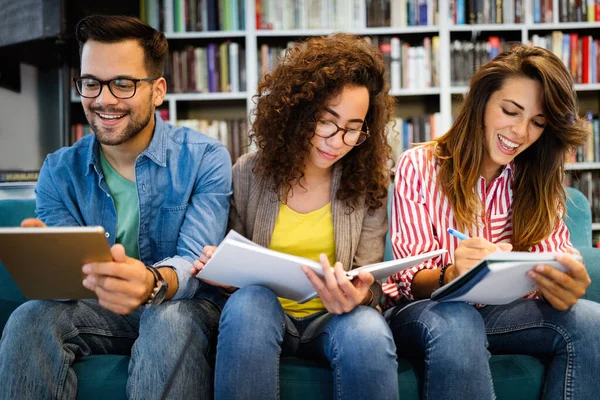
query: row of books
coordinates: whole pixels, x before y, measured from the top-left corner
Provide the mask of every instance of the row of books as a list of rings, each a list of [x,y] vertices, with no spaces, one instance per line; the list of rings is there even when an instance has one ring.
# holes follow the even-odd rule
[[[242,92],[246,90],[246,72],[245,49],[236,42],[228,41],[218,44],[210,43],[206,46],[195,47],[187,46],[182,50],[175,50],[170,53],[168,63],[165,69],[165,75],[171,91],[175,93],[203,93],[226,92]]]
[[[270,30],[309,29],[329,29],[351,31],[360,27],[360,2],[366,0],[256,0],[256,25],[258,29]]]
[[[245,0],[140,0],[140,18],[158,30],[169,33],[174,32],[232,31],[245,30]]]
[[[434,113],[432,114],[425,114],[404,119],[402,118],[394,118],[388,126],[388,142],[392,148],[392,159],[396,161],[401,153],[413,147],[413,145],[429,141],[445,133],[440,131],[441,121],[441,113]]]
[[[213,120],[197,119],[181,119],[176,121],[176,126],[184,126],[193,129],[222,142],[228,149],[231,155],[233,162],[247,151],[249,143],[248,134],[248,124],[246,119]],[[71,143],[74,143],[92,132],[91,128],[88,124],[82,123],[76,123],[71,126]],[[13,180],[32,180],[26,178],[32,174],[25,176],[22,171],[1,171],[0,182]],[[168,109],[159,109],[160,115],[163,120],[168,121],[169,117]]]
[[[421,41],[422,45],[414,46],[398,37],[380,36],[366,37],[372,44],[379,47],[384,55],[384,59],[390,78],[392,92],[404,89],[419,89],[433,87],[439,87],[439,36],[426,37]],[[281,58],[285,55],[286,50],[294,43],[289,41],[286,47],[266,44],[262,44],[258,53],[258,79],[261,79],[278,65]]]
[[[397,27],[438,25],[439,19],[439,0],[366,0],[367,24],[368,27]],[[445,0],[442,0],[442,4],[445,4]]]
[[[596,170],[597,171],[573,171],[568,174],[565,181],[566,185],[571,186],[581,191],[588,199],[590,203],[592,212],[592,222],[600,222],[600,171]]]
[[[454,86],[461,86],[468,85],[470,79],[474,72],[481,66],[490,60],[503,50],[509,46],[509,45],[496,36],[491,36],[485,41],[466,41],[454,40],[451,45],[451,84]]]
[[[0,183],[23,182],[34,182],[38,180],[39,174],[39,170],[8,170],[0,169]]]
[[[568,157],[567,162],[571,163],[580,162],[600,162],[600,117],[597,115],[593,115],[593,111],[588,111],[586,114],[587,123],[589,134],[587,143],[583,146],[579,148]]]
[[[579,0],[575,1],[571,0],[558,0],[559,12],[559,22],[595,22],[600,21],[600,1],[596,0]],[[539,8],[548,10],[549,8],[552,14],[552,0],[532,0],[534,5],[534,14],[535,16],[536,4],[542,2]]]
[[[176,125],[190,128],[200,132],[218,140],[227,147],[234,163],[240,156],[248,151],[249,144],[248,135],[248,123],[246,119],[211,120],[197,119],[182,119],[176,121]]]
[[[600,40],[595,38],[590,35],[581,35],[577,33],[564,33],[560,31],[554,31],[547,35],[533,35],[531,41],[533,45],[539,46],[552,51],[562,60],[571,73],[575,83],[580,83],[584,84],[600,82],[600,68],[598,68],[600,61]]]
[[[454,25],[475,24],[503,24],[524,23],[523,0],[452,0],[451,5],[451,14]],[[544,0],[551,2],[554,0]]]
[[[422,41],[422,45],[417,46],[413,46],[397,37],[375,37],[383,54],[387,70],[390,76],[391,87],[392,93],[403,89],[419,89],[433,87],[439,87],[439,36],[425,37]]]

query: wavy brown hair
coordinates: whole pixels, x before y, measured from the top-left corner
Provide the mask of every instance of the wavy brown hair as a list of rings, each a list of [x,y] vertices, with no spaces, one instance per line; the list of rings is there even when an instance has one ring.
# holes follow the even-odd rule
[[[550,51],[541,48],[517,45],[497,56],[478,70],[471,79],[470,87],[456,119],[451,128],[445,135],[431,142],[432,153],[438,160],[440,166],[438,184],[449,200],[459,228],[469,230],[478,214],[485,218],[482,204],[474,189],[482,171],[484,156],[488,152],[484,131],[484,114],[487,103],[492,94],[500,89],[508,78],[528,78],[540,82],[543,91],[542,108],[546,121],[546,125],[540,139],[514,158],[512,221],[512,243],[514,250],[525,251],[548,237],[555,228],[565,210],[566,194],[563,184],[565,163],[567,154],[585,143],[588,133],[583,121],[577,114],[578,110],[571,76],[560,59]]]
[[[304,163],[309,154],[318,115],[324,110],[329,100],[339,95],[345,86],[361,86],[367,88],[369,95],[369,107],[365,120],[369,133],[367,140],[359,146],[355,147],[338,162],[343,163],[342,181],[336,197],[351,207],[356,206],[363,195],[370,211],[382,207],[390,183],[387,163],[391,149],[386,140],[387,126],[393,112],[394,100],[389,94],[389,85],[381,52],[361,38],[350,34],[336,34],[325,37],[312,38],[289,49],[277,68],[259,84],[254,113],[255,119],[249,136],[256,143],[261,155],[254,172],[272,181],[272,190],[278,193],[280,199],[284,203],[291,188],[303,175]]]

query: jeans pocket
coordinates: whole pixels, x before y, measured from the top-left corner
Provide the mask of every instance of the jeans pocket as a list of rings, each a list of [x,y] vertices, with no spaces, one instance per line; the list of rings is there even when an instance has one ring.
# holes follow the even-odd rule
[[[187,209],[187,204],[185,205],[177,206],[161,207],[160,212],[160,217],[158,241],[159,253],[159,259],[162,259],[173,256],[177,254],[177,243],[182,224],[185,218],[185,214]]]

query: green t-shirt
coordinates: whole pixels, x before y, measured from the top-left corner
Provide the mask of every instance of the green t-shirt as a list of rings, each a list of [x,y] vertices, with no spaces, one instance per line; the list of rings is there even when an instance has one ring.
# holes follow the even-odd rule
[[[112,196],[116,209],[117,216],[116,243],[120,243],[124,246],[126,255],[133,258],[139,259],[138,237],[139,233],[139,205],[137,189],[135,182],[129,181],[118,173],[109,163],[101,151],[101,165],[107,185]]]

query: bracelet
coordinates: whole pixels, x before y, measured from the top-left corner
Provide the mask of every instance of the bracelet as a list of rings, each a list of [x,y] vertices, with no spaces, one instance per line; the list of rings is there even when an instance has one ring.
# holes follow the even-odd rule
[[[439,281],[439,285],[441,288],[444,284],[444,278],[446,270],[450,265],[453,265],[450,263],[447,264],[441,267],[440,272]]]

